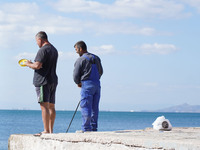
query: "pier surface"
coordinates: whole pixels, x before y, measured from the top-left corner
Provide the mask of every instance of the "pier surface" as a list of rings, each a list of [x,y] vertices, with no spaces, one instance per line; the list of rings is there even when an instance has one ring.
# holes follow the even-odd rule
[[[32,135],[22,134],[15,135],[11,135],[8,142],[8,150],[97,150],[156,150],[200,150],[200,127],[194,127],[196,128],[189,127],[191,128],[173,128],[172,131],[163,131],[163,132],[155,130],[151,128],[147,128],[143,130],[129,130],[106,132],[97,132],[75,133],[68,133],[48,134],[44,134],[39,137],[36,137]]]

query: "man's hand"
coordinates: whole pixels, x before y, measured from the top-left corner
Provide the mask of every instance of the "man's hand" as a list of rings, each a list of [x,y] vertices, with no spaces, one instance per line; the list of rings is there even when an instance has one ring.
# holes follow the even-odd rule
[[[29,60],[27,60],[26,64],[25,62],[26,66],[27,66],[33,63]]]
[[[34,64],[30,61],[32,60],[27,60],[27,62],[25,62],[25,65],[30,68],[30,64]]]
[[[26,63],[27,66],[35,70],[37,70],[41,68],[42,68],[42,63],[40,62],[34,62],[34,63],[28,60]]]
[[[81,88],[82,86],[82,84],[80,83],[76,85]]]

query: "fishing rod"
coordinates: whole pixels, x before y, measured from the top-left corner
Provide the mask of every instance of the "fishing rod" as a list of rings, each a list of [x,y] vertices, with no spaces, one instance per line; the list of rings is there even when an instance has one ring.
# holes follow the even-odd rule
[[[66,133],[68,133],[68,131],[74,118],[78,108],[80,104],[80,100],[79,102],[74,113],[69,125],[67,129]]]

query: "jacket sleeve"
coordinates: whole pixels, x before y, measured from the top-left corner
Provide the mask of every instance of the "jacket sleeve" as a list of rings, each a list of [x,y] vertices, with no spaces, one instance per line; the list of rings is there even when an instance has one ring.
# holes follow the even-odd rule
[[[103,69],[100,58],[98,57],[97,56],[98,60],[98,69],[100,76],[101,77],[103,73]]]
[[[75,62],[74,66],[73,77],[75,83],[78,84],[81,82],[81,63],[79,59]]]

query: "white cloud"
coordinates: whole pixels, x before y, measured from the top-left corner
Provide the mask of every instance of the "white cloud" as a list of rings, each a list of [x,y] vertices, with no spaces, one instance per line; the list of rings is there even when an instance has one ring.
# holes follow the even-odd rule
[[[63,16],[51,14],[41,13],[40,6],[36,3],[18,3],[2,3],[0,7],[0,49],[4,49],[12,47],[15,47],[19,45],[24,41],[33,40],[35,35],[39,31],[43,30],[50,34],[67,34],[86,33],[90,33],[98,35],[111,34],[130,34],[143,35],[147,36],[161,34],[153,28],[148,26],[139,26],[132,23],[124,22],[114,22],[111,19],[110,22],[103,22],[105,21],[100,22],[93,20],[84,20],[72,18],[68,18]],[[76,11],[79,12],[84,10],[85,11],[99,12],[101,14],[102,7],[108,7],[108,9],[122,4],[121,8],[125,9],[130,2],[131,1],[118,0],[114,2],[114,3],[110,5],[92,1],[76,0],[71,1],[69,0],[67,2],[67,8],[66,5],[66,1],[59,0],[54,6],[58,6],[62,5],[65,10],[72,12]],[[75,7],[69,7],[73,5]],[[102,13],[106,13],[103,10]],[[61,9],[63,7],[58,7]],[[12,41],[12,44],[9,43]],[[117,16],[120,14],[116,14]]]
[[[88,47],[88,52],[93,53],[97,55],[108,55],[114,53],[116,53],[116,50],[115,50],[113,45],[100,45],[102,46],[98,46]],[[67,52],[59,51],[59,59],[66,60],[73,59],[73,60],[78,58],[79,56],[75,51],[73,52]]]
[[[91,1],[79,0],[60,0],[56,2],[55,1],[50,4],[56,9],[63,12],[95,12],[99,10],[100,8],[104,7],[104,5],[98,2]]]
[[[7,28],[10,32],[10,30],[17,31],[22,31],[26,32],[27,31],[32,32],[34,33],[38,31],[38,29],[45,29],[50,33],[60,32],[69,33],[75,32],[78,30],[71,27],[75,26],[73,25],[80,23],[73,19],[66,18],[58,15],[57,16],[50,14],[41,13],[40,10],[39,6],[35,3],[6,3],[0,6],[0,23],[2,26],[1,30],[3,31],[8,26]]]
[[[25,59],[32,60],[33,61],[36,55],[36,53],[32,53],[24,52],[23,53],[19,53],[16,57],[15,55],[15,60]]]
[[[99,35],[104,34],[128,34],[143,35],[148,36],[153,35],[160,34],[158,30],[157,32],[156,29],[149,27],[140,27],[136,25],[135,24],[122,22],[118,23],[108,22],[110,23],[95,23],[91,25],[93,26],[91,26],[95,31],[95,33]]]
[[[153,18],[151,17],[167,18],[171,18],[184,17],[190,15],[183,12],[184,10],[184,5],[176,2],[175,1],[157,0],[117,0],[114,2],[110,4],[104,4],[102,3],[89,0],[67,0],[69,1],[63,0],[59,0],[51,5],[58,10],[64,12],[76,12],[87,13],[96,14],[103,17],[116,18],[131,17],[135,18],[136,17],[144,17],[144,18],[148,17]]]
[[[58,51],[59,59],[63,60],[70,59],[75,59],[79,56],[74,52],[68,52]],[[36,55],[36,53],[22,52],[24,53],[19,53],[18,55],[13,58],[18,61],[18,60],[23,59],[27,59],[33,61],[34,61],[34,59]]]
[[[88,51],[97,55],[106,55],[111,54],[116,52],[116,50],[115,50],[113,45],[102,45],[100,46],[89,47],[88,50]],[[75,51],[73,52],[69,51],[71,52],[58,51],[59,56],[59,60],[73,60],[78,58],[79,57],[77,53]],[[34,59],[36,55],[36,53],[32,53],[24,52],[23,53],[19,53],[18,55],[13,58],[18,61],[18,60],[26,58],[24,59],[26,59],[34,61]]]
[[[34,3],[4,3],[6,4],[1,4],[0,9],[0,46],[4,48],[10,47],[10,46],[14,44],[14,42],[23,39],[27,39],[27,36],[29,36],[25,30],[24,29],[24,25],[29,26],[32,21],[34,18],[35,12],[37,12],[38,8],[38,6]]]
[[[78,58],[78,54],[76,54],[74,50],[74,52],[66,52],[61,51],[57,52],[59,53],[59,59],[64,60],[69,59],[67,60],[71,59],[75,59]]]
[[[184,0],[185,3],[188,4],[197,9],[197,10],[200,14],[200,0]]]
[[[158,83],[152,82],[149,82],[141,84],[146,87],[153,87],[151,88],[156,87],[158,86]]]
[[[144,44],[139,46],[135,46],[134,49],[135,49],[134,53],[132,53],[129,51],[124,51],[116,50],[114,46],[112,44],[97,46],[93,46],[88,48],[88,52],[93,53],[97,55],[107,55],[114,54],[118,55],[118,54],[122,55],[139,54],[146,55],[155,54],[166,55],[174,52],[178,50],[179,49],[175,46],[171,44],[161,44],[156,43],[152,44]],[[73,52],[70,51],[70,52],[59,51],[59,59],[62,60],[73,60],[78,58],[79,57],[77,53]],[[25,53],[21,53],[16,56],[15,57],[16,60],[19,60],[25,58],[33,61],[36,55],[36,53],[32,53],[24,52]],[[158,84],[154,83],[146,83],[145,86],[155,86]]]
[[[145,44],[138,46],[136,46],[134,47],[136,55],[137,54],[141,54],[145,55],[156,54],[166,55],[174,52],[178,50],[178,49],[175,45],[171,44],[161,44],[155,43],[153,44]]]
[[[192,90],[196,89],[199,90],[200,88],[200,86],[198,85],[169,85],[167,89],[170,90],[178,90],[182,89],[180,90],[185,89],[194,89]]]
[[[57,16],[49,14],[41,14],[39,8],[39,6],[35,3],[5,3],[0,6],[0,46],[2,49],[17,45],[21,40],[25,41],[27,40],[34,39],[35,34],[39,31],[43,30],[47,32],[49,34],[64,34],[81,32],[82,28],[80,27],[79,26],[80,22],[76,20],[59,16]],[[12,42],[12,44],[9,43]]]
[[[43,30],[50,34],[63,34],[90,33],[98,35],[111,34],[128,34],[143,35],[145,36],[163,34],[158,31],[152,27],[143,25],[141,26],[131,23],[120,21],[116,21],[111,20],[108,22],[99,22],[95,20],[90,21],[72,18],[73,19],[58,15],[41,13],[40,6],[36,3],[22,3],[2,3],[0,7],[0,49],[3,49],[13,47],[22,43],[21,41],[33,40],[35,35],[38,31]],[[97,14],[101,16],[111,15],[107,17],[130,17],[140,17],[148,15],[154,16],[160,14],[164,16],[164,11],[168,15],[166,7],[173,8],[177,13],[171,11],[172,15],[179,14],[182,12],[183,6],[170,1],[166,2],[162,0],[149,1],[135,0],[117,0],[111,4],[105,4],[98,2],[93,1],[77,0],[70,0],[66,1],[60,0],[53,5],[61,11],[74,12],[80,12],[93,13]],[[153,9],[155,8],[159,9],[156,11]],[[153,11],[151,13],[147,11]],[[172,6],[170,5],[175,4]]]
[[[88,51],[95,54],[100,55],[105,55],[115,53],[116,51],[113,45],[101,45],[103,46],[95,47],[90,47]]]

